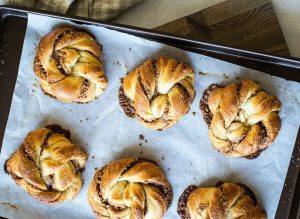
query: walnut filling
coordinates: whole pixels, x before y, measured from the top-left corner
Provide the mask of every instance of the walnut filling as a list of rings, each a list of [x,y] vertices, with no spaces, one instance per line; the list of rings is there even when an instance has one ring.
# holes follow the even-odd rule
[[[141,84],[141,87],[144,93],[146,94],[147,98],[147,99],[151,99],[151,92],[150,91],[145,84],[145,80],[144,82],[140,76],[139,75],[138,80]]]
[[[219,210],[224,210],[229,208],[228,203],[227,197],[224,192],[223,186],[222,185],[219,187],[221,195],[220,196],[220,201],[222,204],[222,209]]]
[[[257,123],[259,124],[262,130],[263,130],[261,134],[262,134],[260,145],[261,143],[262,145],[266,143],[267,143],[267,132],[266,128],[262,122]]]
[[[159,184],[151,183],[147,183],[147,185],[151,185],[157,187],[159,190],[163,195],[164,202],[166,203],[167,208],[169,208],[171,204],[173,196],[173,192],[172,188],[168,186],[164,186]]]
[[[254,193],[249,187],[244,184],[240,183],[235,183],[238,185],[244,188],[245,190],[245,191],[244,195],[248,195],[252,200],[255,206],[256,204],[257,206],[257,199]]]
[[[87,97],[87,92],[89,88],[90,84],[89,80],[85,79],[84,78],[83,84],[82,82],[80,93],[78,97],[78,99],[86,99]]]
[[[191,96],[191,95],[185,86],[184,86],[180,83],[175,84],[180,87],[183,91],[186,96],[187,96],[189,103],[193,101],[194,97]]]
[[[63,66],[60,60],[62,55],[61,53],[61,55],[56,51],[55,50],[52,54],[52,56],[51,56],[53,60],[54,60],[58,70],[63,74],[63,75],[68,76],[68,74],[63,67]]]
[[[95,54],[88,50],[82,50],[92,56],[96,59],[102,64],[102,60],[100,55],[100,57],[97,57]],[[83,62],[85,62],[81,60],[83,60],[82,57],[78,59]],[[101,44],[97,43],[100,47],[102,47]]]
[[[56,50],[57,44],[59,40],[61,40],[62,37],[67,34],[72,33],[72,31],[71,30],[67,30],[62,32],[56,37],[56,38],[53,44],[53,52],[51,56],[53,60],[54,60],[59,71],[66,76],[69,75],[65,71],[60,61],[60,56]]]
[[[125,113],[128,117],[134,118],[136,116],[132,101],[125,95],[123,86],[122,84],[120,88],[119,89],[118,95],[119,101],[119,103]]]
[[[9,171],[7,165],[7,159],[4,164],[4,172],[7,174],[9,174]]]
[[[255,152],[255,153],[245,156],[243,157],[250,160],[253,159],[257,158],[261,153],[261,152],[265,150],[266,148],[262,149],[260,149]]]
[[[47,125],[45,128],[49,129],[54,132],[56,133],[63,134],[66,138],[70,140],[71,136],[71,134],[69,130],[64,129],[60,126],[56,124],[52,124],[54,125]]]
[[[34,68],[35,72],[37,72],[43,75],[40,75],[40,77],[47,78],[47,73],[43,67],[37,55],[36,55],[34,59]]]
[[[7,164],[8,160],[6,160],[4,164],[4,172],[9,175],[15,180],[19,180],[22,179],[22,178],[11,172],[12,171],[8,168]]]
[[[31,144],[25,143],[24,143],[20,146],[19,151],[23,154],[24,154],[27,159],[33,164],[38,167],[39,167],[35,160],[34,159],[34,152],[29,149],[30,145]]]
[[[210,126],[213,115],[210,110],[208,104],[208,98],[210,94],[212,91],[213,90],[217,88],[220,88],[221,86],[217,84],[212,84],[205,90],[204,91],[202,97],[200,101],[200,110],[202,111],[203,117],[208,126]]]
[[[41,153],[42,154],[44,149],[48,146],[48,142],[49,138],[55,133],[52,131],[48,133],[47,134],[41,147],[40,155],[41,157]]]
[[[158,84],[158,61],[157,59],[153,59],[152,61],[151,59],[151,64],[153,71],[154,69],[155,79],[155,84]],[[155,97],[157,96],[157,91],[155,88],[154,93],[154,94],[151,100],[151,102],[154,98]]]
[[[179,215],[180,215],[182,219],[191,219],[187,206],[188,199],[190,195],[193,191],[197,189],[197,186],[193,185],[191,185],[187,188],[186,188],[180,197],[178,201],[177,211]]]
[[[97,190],[97,194],[101,202],[105,202],[105,200],[103,198],[101,191],[101,182],[104,171],[107,166],[106,164],[104,167],[103,167],[99,170],[98,171],[99,173],[100,171],[99,176],[96,180],[97,180],[97,184],[96,186]]]

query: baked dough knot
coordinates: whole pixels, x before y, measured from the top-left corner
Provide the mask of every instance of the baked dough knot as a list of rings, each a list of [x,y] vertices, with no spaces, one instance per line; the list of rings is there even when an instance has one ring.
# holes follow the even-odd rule
[[[71,199],[77,195],[81,188],[83,183],[81,172],[80,170],[84,167],[88,156],[78,147],[69,141],[70,133],[62,129],[58,126],[48,126],[45,128],[40,128],[29,133],[26,137],[24,142],[19,148],[5,163],[5,171],[12,177],[14,181],[32,196],[41,201],[48,204],[53,204],[62,202],[66,200]]]
[[[263,150],[274,141],[281,127],[281,121],[279,116],[279,112],[281,108],[281,103],[275,96],[271,96],[261,89],[259,85],[253,81],[249,80],[244,80],[240,83],[235,83],[228,85],[225,87],[215,87],[209,95],[207,101],[209,110],[212,115],[211,121],[209,127],[209,135],[213,145],[217,150],[229,156],[236,157],[258,156],[261,151]]]
[[[254,219],[267,219],[267,215],[264,209],[261,208],[257,203],[256,198],[254,194],[249,188],[244,185],[240,184],[228,183],[223,183],[222,185],[214,187],[199,187],[192,191],[189,195],[185,204],[187,214],[181,214],[184,212],[180,212],[182,217],[193,219],[203,218],[204,219],[210,218],[211,219]],[[179,201],[181,202],[182,197]]]
[[[172,188],[159,166],[151,161],[149,161],[142,159],[123,159],[114,161],[96,172],[88,191],[88,200],[93,210],[100,219],[110,219],[114,218],[125,219],[132,219],[136,218],[141,219],[161,219],[167,210],[171,203],[173,195]]]
[[[195,96],[194,83],[194,78],[195,74],[193,69],[188,64],[179,62],[171,58],[165,57],[161,57],[157,59],[150,59],[146,61],[139,67],[130,72],[123,78],[119,93],[119,101],[121,106],[126,114],[131,117],[137,117],[144,126],[154,129],[162,130],[170,127],[178,121],[180,117],[187,113]]]
[[[107,79],[104,73],[102,61],[102,48],[90,34],[83,30],[78,30],[67,27],[62,28],[57,28],[42,38],[37,48],[34,63],[34,71],[44,92],[47,94],[65,102],[72,102],[85,103],[93,100],[103,92],[107,85]]]

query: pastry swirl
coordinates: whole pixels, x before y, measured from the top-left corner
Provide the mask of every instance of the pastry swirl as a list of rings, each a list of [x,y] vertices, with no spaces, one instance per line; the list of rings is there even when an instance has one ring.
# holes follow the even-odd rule
[[[195,74],[193,69],[188,64],[178,62],[171,58],[161,57],[157,59],[149,59],[144,62],[144,64],[130,72],[122,79],[122,83],[119,92],[119,103],[128,117],[135,117],[145,126],[153,129],[162,130],[172,126],[185,114],[189,111],[190,105],[195,97],[194,82],[194,78]]]
[[[226,155],[234,157],[239,157],[254,158],[258,156],[262,150],[266,149],[275,139],[281,127],[281,121],[279,116],[279,112],[281,108],[281,103],[275,96],[271,96],[261,89],[259,85],[253,81],[249,80],[244,80],[240,83],[233,83],[223,87],[213,84],[203,94],[203,96],[200,102],[200,107],[205,120],[209,127],[209,136],[214,147],[219,151]]]
[[[6,172],[10,175],[17,185],[21,187],[33,197],[38,200],[47,204],[55,204],[74,198],[79,192],[83,183],[81,172],[85,165],[88,156],[78,147],[70,142],[70,132],[63,130],[60,126],[52,125],[45,128],[40,128],[29,133],[26,137],[24,142],[19,148],[6,162],[4,167]]]
[[[113,161],[96,172],[88,191],[88,200],[94,212],[99,218],[104,219],[116,218],[123,219],[139,218],[140,219],[161,219],[169,207],[171,203],[173,195],[172,188],[160,167],[154,162],[143,159],[120,159],[122,160]]]
[[[256,198],[253,192],[246,186],[242,184],[228,183],[220,183],[214,187],[205,187],[189,186],[183,193],[180,197],[178,202],[178,206],[177,210],[182,219],[268,219],[265,210],[260,207],[257,203]]]
[[[91,35],[84,31],[75,29],[68,27],[58,28],[42,38],[37,48],[34,63],[34,71],[39,81],[42,88],[45,93],[58,99],[65,102],[72,102],[85,103],[93,100],[103,92],[107,85],[107,79],[104,73],[102,61],[102,48]]]

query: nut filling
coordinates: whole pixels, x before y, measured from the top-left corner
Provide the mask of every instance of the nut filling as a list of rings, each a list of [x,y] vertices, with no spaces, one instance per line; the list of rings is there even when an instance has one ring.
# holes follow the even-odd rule
[[[135,111],[134,107],[133,107],[130,99],[124,94],[124,91],[123,84],[119,89],[118,95],[119,99],[119,103],[125,113],[128,117],[134,118],[135,116]]]
[[[196,188],[197,190],[197,186],[193,185],[190,185],[189,187],[185,189],[183,193],[180,197],[178,201],[178,205],[177,210],[178,214],[180,215],[182,219],[191,219],[189,212],[187,208],[187,202],[190,195]]]
[[[210,110],[208,106],[208,98],[210,94],[212,91],[213,90],[217,88],[218,88],[222,87],[217,84],[212,84],[205,90],[204,91],[202,97],[200,101],[200,110],[202,111],[203,117],[208,126],[212,123],[211,122],[213,115]]]

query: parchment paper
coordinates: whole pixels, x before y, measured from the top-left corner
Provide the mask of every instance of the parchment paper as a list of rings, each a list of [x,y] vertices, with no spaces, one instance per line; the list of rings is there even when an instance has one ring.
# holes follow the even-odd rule
[[[269,218],[274,217],[287,170],[300,120],[300,85],[296,83],[204,56],[192,53],[118,32],[99,27],[84,25],[78,25],[62,20],[29,14],[28,23],[18,75],[2,147],[0,165],[0,215],[9,218],[95,218],[86,198],[87,190],[96,168],[100,167],[114,159],[132,156],[149,158],[158,162],[165,172],[174,190],[174,197],[172,205],[164,217],[168,219],[179,218],[176,212],[178,198],[185,188],[191,184],[213,185],[220,180],[226,180],[245,183],[255,192],[259,202],[267,211]],[[226,157],[212,148],[208,135],[208,130],[199,109],[199,103],[203,90],[213,83],[221,83],[226,84],[244,78],[257,80],[265,90],[278,97],[282,103],[282,109],[280,114],[282,121],[282,128],[275,142],[255,160],[249,160]],[[4,173],[3,168],[4,161],[16,150],[23,141],[27,133],[39,127],[56,123],[71,131],[73,142],[85,149],[89,156],[86,168],[83,174],[84,185],[79,195],[73,200],[59,205],[47,206],[31,198],[27,193],[17,186],[9,176]],[[50,32],[55,26],[70,25],[86,29],[92,33],[103,46],[103,54],[106,74],[109,81],[109,85],[103,94],[96,100],[88,104],[81,104],[63,103],[47,96],[42,92],[34,75],[32,67],[35,49],[41,37]],[[145,128],[137,121],[126,116],[118,105],[118,89],[120,85],[120,78],[129,71],[141,64],[146,58],[166,55],[191,64],[197,73],[195,86],[197,94],[189,113],[180,119],[176,125],[162,132],[152,130]],[[146,138],[143,140],[138,139],[141,134]]]

